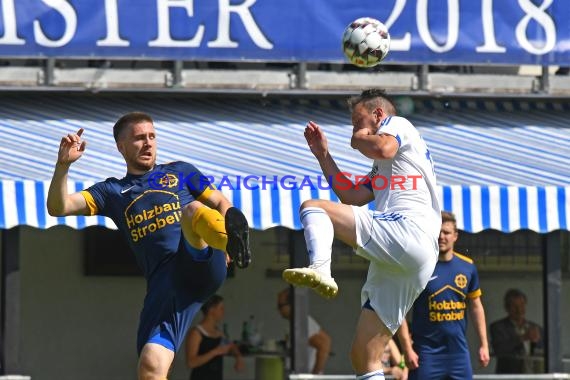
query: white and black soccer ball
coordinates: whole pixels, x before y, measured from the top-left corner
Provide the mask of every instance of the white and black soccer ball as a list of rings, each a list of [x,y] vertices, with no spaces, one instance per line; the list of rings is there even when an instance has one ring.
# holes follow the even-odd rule
[[[373,67],[380,63],[386,56],[390,49],[390,36],[387,27],[381,22],[373,18],[368,17],[364,17],[351,22],[345,29],[342,40],[342,46],[344,54],[351,63],[359,67]]]

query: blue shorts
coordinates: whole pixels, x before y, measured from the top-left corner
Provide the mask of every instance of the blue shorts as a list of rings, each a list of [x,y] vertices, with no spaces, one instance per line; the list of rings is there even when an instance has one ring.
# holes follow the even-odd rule
[[[206,260],[197,260],[193,258],[189,251],[193,249],[181,238],[181,244],[176,255],[157,269],[147,281],[147,291],[140,317],[137,338],[137,351],[139,355],[146,343],[156,343],[176,352],[182,347],[188,330],[194,318],[199,311],[203,303],[217,291],[224,281],[227,275],[226,256],[225,252],[209,248],[210,254]]]
[[[469,353],[449,354],[430,354],[418,353],[419,357],[419,367],[415,370],[410,370],[408,380],[472,380],[472,367]]]

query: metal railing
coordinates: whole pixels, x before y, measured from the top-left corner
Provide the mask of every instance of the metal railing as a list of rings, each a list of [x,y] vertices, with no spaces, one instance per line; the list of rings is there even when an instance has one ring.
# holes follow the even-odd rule
[[[553,96],[567,96],[570,92],[570,75],[547,66],[497,66],[481,65],[467,66],[445,65],[384,64],[372,71],[364,71],[348,64],[341,64],[294,62],[283,63],[273,62],[229,62],[163,61],[136,59],[79,59],[65,58],[11,59],[6,57],[0,61],[0,90],[32,90],[105,91],[202,92],[225,92],[230,91],[248,93],[263,92],[318,94],[334,94],[359,91],[364,87],[372,86],[385,88],[392,93],[411,94],[423,94],[430,93],[469,96],[493,95],[510,97],[514,94],[536,97]]]

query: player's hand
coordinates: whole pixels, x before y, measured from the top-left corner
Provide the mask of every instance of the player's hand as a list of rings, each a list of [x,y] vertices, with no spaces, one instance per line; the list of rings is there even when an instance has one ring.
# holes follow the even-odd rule
[[[84,129],[80,128],[76,133],[67,135],[62,138],[60,143],[58,155],[58,164],[69,165],[74,162],[81,157],[85,149],[86,145],[86,141],[80,139]]]
[[[362,141],[365,141],[367,136],[374,135],[375,133],[371,128],[367,127],[362,127],[358,128],[354,127],[353,129],[353,133],[351,139],[351,147],[354,149],[358,149]]]
[[[357,126],[359,127],[353,126],[353,136],[356,135],[371,135],[375,134],[375,131],[371,128],[367,126]]]
[[[410,369],[417,369],[419,366],[419,358],[417,354],[414,350],[410,350],[410,351],[405,353],[405,358],[406,366]]]
[[[309,121],[305,128],[304,135],[310,149],[317,159],[325,158],[328,153],[328,142],[326,137],[320,126],[313,122],[314,121]]]
[[[487,346],[482,346],[484,347],[480,347],[479,352],[479,362],[482,367],[487,367],[489,363],[490,359],[489,351]]]

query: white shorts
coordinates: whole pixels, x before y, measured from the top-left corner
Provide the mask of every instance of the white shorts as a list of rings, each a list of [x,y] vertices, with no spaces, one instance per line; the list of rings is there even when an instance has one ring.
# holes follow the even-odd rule
[[[434,270],[438,257],[438,248],[437,239],[421,230],[414,221],[396,213],[384,213],[368,210],[362,207],[353,206],[356,228],[357,254],[370,261],[367,279],[362,289],[361,296],[362,306],[369,300],[371,306],[388,329],[394,334],[399,327],[417,297],[425,287]]]

